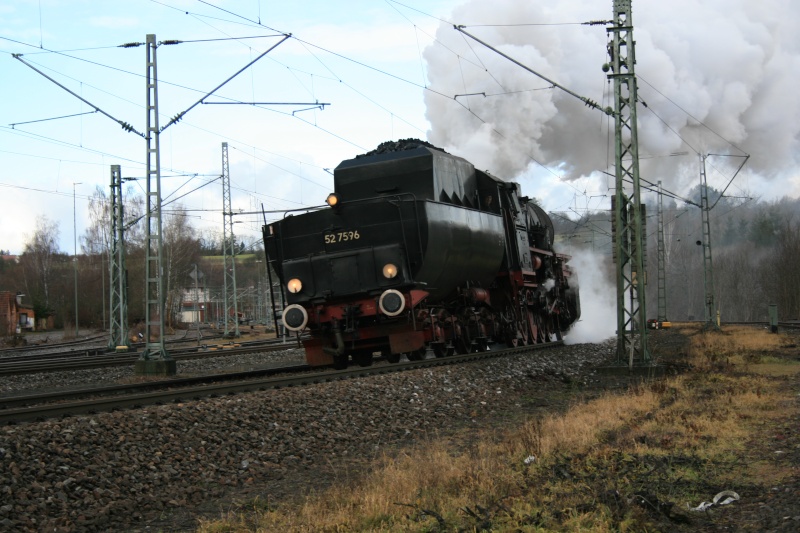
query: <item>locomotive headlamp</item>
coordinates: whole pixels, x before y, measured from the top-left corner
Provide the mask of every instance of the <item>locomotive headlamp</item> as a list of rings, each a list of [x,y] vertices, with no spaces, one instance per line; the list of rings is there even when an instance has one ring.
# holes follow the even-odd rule
[[[385,278],[392,279],[396,277],[398,273],[398,269],[395,265],[391,263],[387,263],[387,264],[383,266],[382,272]]]
[[[299,293],[302,289],[302,283],[298,278],[293,278],[287,283],[287,287],[290,293],[294,294]]]
[[[379,308],[386,316],[393,317],[399,315],[405,308],[405,298],[398,290],[390,289],[382,293],[379,299]]]
[[[339,204],[339,198],[337,194],[335,193],[331,193],[326,197],[326,202],[330,207],[334,207]]]
[[[296,304],[292,304],[284,309],[282,316],[283,322],[287,329],[294,331],[301,331],[307,325],[308,319],[307,311],[301,306]]]

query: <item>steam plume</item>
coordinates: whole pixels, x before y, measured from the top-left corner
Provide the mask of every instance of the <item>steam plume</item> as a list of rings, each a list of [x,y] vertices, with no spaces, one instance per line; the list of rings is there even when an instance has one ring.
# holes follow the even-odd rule
[[[591,343],[597,343],[615,336],[616,332],[616,294],[613,283],[607,271],[599,266],[607,262],[607,258],[588,250],[575,250],[569,264],[577,272],[580,283],[579,287],[581,306],[581,317],[564,338],[566,344]]]
[[[663,155],[678,151],[752,154],[748,169],[768,180],[797,175],[800,143],[800,47],[800,2],[789,0],[675,0],[670,2],[634,0],[632,7],[640,97],[656,114],[638,105],[640,155]],[[613,164],[613,137],[608,145],[608,118],[558,89],[546,89],[547,83],[442,23],[436,36],[447,48],[435,42],[424,51],[431,89],[449,96],[484,92],[487,96],[459,96],[453,100],[426,93],[427,116],[430,121],[429,141],[466,157],[503,178],[514,178],[530,167],[532,157],[572,180]],[[544,75],[604,106],[610,105],[608,80],[600,68],[607,59],[605,26],[568,25],[469,27],[470,24],[568,23],[611,18],[611,1],[563,0],[556,2],[521,2],[517,0],[469,1],[453,11],[452,22],[468,25],[466,30]],[[643,161],[644,167],[664,175],[665,180],[678,173],[677,165],[697,163],[664,158]],[[690,114],[716,132],[699,126]],[[671,129],[679,133],[692,147],[688,147]]]

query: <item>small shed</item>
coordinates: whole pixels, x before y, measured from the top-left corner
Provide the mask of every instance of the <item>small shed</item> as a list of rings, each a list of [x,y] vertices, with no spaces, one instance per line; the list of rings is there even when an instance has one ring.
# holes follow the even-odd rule
[[[14,293],[10,291],[0,291],[0,334],[11,335],[24,331],[31,331],[35,330],[35,314],[33,308],[22,303],[23,294],[18,292]]]

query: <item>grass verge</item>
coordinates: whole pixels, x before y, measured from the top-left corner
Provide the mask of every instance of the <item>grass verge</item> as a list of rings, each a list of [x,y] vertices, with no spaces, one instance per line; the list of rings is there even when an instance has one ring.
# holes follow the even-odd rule
[[[676,377],[634,385],[622,394],[608,394],[588,402],[575,404],[564,414],[532,417],[513,429],[435,439],[383,460],[368,476],[346,486],[337,486],[297,503],[274,506],[256,500],[219,520],[201,522],[201,533],[229,531],[589,531],[593,532],[687,530],[697,527],[697,514],[688,509],[724,490],[757,491],[797,473],[778,468],[773,461],[752,459],[749,446],[763,437],[764,431],[793,412],[797,405],[785,384],[800,371],[797,361],[781,356],[781,350],[792,344],[784,336],[755,332],[750,328],[727,328],[721,332],[689,331],[687,352],[693,370]]]

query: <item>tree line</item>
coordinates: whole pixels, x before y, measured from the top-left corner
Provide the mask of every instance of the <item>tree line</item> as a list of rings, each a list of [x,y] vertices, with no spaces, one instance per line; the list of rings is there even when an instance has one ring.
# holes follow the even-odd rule
[[[722,198],[710,213],[715,302],[723,321],[767,320],[769,304],[777,304],[780,319],[800,319],[800,230],[800,200],[786,198],[772,202]],[[17,262],[0,260],[0,290],[25,293],[24,302],[32,304],[37,317],[53,316],[55,328],[75,325],[74,256],[59,249],[60,227],[46,217],[38,217],[36,226]],[[702,239],[700,209],[671,201],[664,201],[665,269],[668,320],[703,320],[705,295]],[[224,283],[221,231],[203,233],[195,230],[185,209],[173,205],[163,218],[166,318],[171,326],[178,320],[185,288],[193,289],[194,264],[202,272],[205,286],[220,293]],[[78,322],[81,327],[104,328],[108,325],[110,223],[109,202],[104,190],[98,187],[89,202],[89,228],[80,238],[80,253],[77,258],[78,284]],[[606,272],[606,284],[615,284],[611,250],[611,212],[598,210],[576,220],[560,213],[551,213],[558,235],[557,250],[566,253],[576,250],[592,250],[597,256],[598,267]],[[267,291],[263,244],[258,240],[250,245],[237,241],[237,286],[249,296],[239,303],[248,316],[257,316],[256,305],[266,314]],[[145,317],[144,298],[145,229],[143,221],[126,229],[128,314],[132,322]],[[648,318],[656,318],[658,261],[656,205],[647,205],[646,288]],[[124,198],[126,224],[144,218],[145,200],[129,189]],[[708,196],[713,201],[721,193],[711,189]],[[693,196],[699,204],[699,190]]]
[[[800,271],[796,266],[800,260],[800,200],[787,198],[770,202],[747,199],[731,199],[723,197],[709,212],[715,309],[719,309],[722,321],[767,321],[769,304],[777,304],[780,320],[800,319]],[[705,295],[701,216],[700,208],[665,199],[663,205],[665,274],[667,318],[676,321],[705,319]],[[576,220],[557,213],[553,217],[560,238],[559,251],[594,250],[606,272],[606,283],[615,284],[614,266],[611,260],[611,212],[592,212]],[[658,309],[658,265],[657,206],[651,201],[646,207],[646,297],[648,318],[656,318]],[[709,187],[709,199],[712,205],[721,192]],[[689,198],[700,204],[699,186]]]
[[[81,328],[105,329],[109,323],[110,273],[111,218],[109,198],[101,187],[97,187],[89,202],[89,225],[85,233],[79,237],[80,251],[77,256],[78,317],[75,316],[75,268],[73,255],[59,249],[60,226],[45,216],[37,217],[36,226],[16,261],[0,261],[0,290],[24,293],[23,302],[32,305],[36,318],[52,317],[55,329],[74,327],[76,317]],[[166,319],[168,325],[177,326],[186,288],[194,288],[193,272],[196,264],[209,294],[220,293],[225,282],[222,257],[222,232],[199,232],[191,225],[189,213],[179,205],[172,205],[163,217],[163,264],[165,273]],[[133,324],[145,317],[145,207],[144,199],[129,189],[124,196],[127,295],[129,318]],[[237,286],[251,294],[260,286],[265,286],[265,278],[263,245],[258,241],[249,245],[242,241],[235,243]],[[240,309],[255,306],[255,299],[240,302]]]

